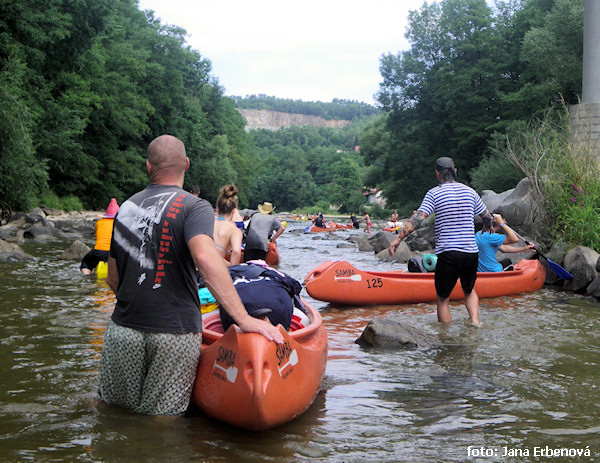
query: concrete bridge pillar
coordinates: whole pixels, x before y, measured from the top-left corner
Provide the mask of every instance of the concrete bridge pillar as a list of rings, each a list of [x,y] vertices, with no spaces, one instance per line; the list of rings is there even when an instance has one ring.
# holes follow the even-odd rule
[[[584,40],[583,63],[582,94],[582,104],[574,105],[570,108],[571,125],[577,137],[583,142],[587,143],[600,155],[600,26],[600,0],[584,0]]]

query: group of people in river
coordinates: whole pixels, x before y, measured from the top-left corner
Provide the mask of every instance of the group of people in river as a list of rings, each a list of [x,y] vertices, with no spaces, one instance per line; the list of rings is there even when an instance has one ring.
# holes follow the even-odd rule
[[[350,216],[350,220],[352,225],[354,229],[359,229],[360,227],[359,223],[364,220],[366,223],[365,233],[370,234],[371,232],[372,224],[371,219],[368,213],[365,210],[362,218],[358,219],[355,214],[352,213]],[[328,224],[324,218],[323,212],[319,212],[312,220],[313,225],[320,228],[328,228]]]
[[[146,166],[152,184],[125,201],[120,207],[112,200],[103,219],[112,221],[112,237],[106,250],[106,224],[98,225],[96,252],[82,261],[81,271],[89,270],[93,263],[92,259],[108,257],[107,282],[116,295],[116,304],[105,334],[100,369],[99,396],[104,402],[121,405],[141,414],[182,415],[188,407],[199,358],[202,338],[201,315],[198,294],[198,275],[233,322],[244,332],[256,332],[277,343],[284,342],[281,333],[271,322],[250,316],[234,287],[227,266],[266,257],[269,237],[274,242],[286,228],[272,214],[275,208],[268,201],[258,206],[258,212],[249,217],[246,227],[238,211],[237,188],[231,184],[220,189],[215,211],[206,200],[183,189],[184,178],[190,164],[183,142],[173,136],[163,135],[153,140],[148,147]],[[494,267],[496,248],[506,252],[517,252],[506,247],[519,241],[502,216],[491,214],[473,189],[457,181],[457,171],[451,158],[441,157],[436,160],[435,173],[440,185],[427,191],[420,207],[403,224],[387,249],[392,256],[402,241],[431,214],[435,214],[436,256],[435,279],[437,314],[439,322],[451,323],[449,296],[459,279],[465,295],[465,303],[472,325],[479,325],[479,299],[474,289],[478,268]],[[365,220],[367,233],[371,232],[371,217],[365,212],[361,219],[351,216],[354,227]],[[474,231],[474,215],[480,215],[484,228],[476,235]],[[244,228],[246,237],[243,259],[240,254]],[[323,215],[319,214],[314,220],[315,225],[323,224]],[[507,266],[501,261],[500,270]]]

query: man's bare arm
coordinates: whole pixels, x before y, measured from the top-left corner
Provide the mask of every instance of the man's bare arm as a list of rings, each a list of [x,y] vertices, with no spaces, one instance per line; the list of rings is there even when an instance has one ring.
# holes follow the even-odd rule
[[[421,224],[428,216],[425,212],[418,210],[410,216],[408,220],[404,224],[401,230],[399,230],[398,235],[390,244],[388,248],[388,252],[392,256],[397,249],[401,241],[407,236],[416,230]]]
[[[485,233],[485,232],[489,232],[491,229],[493,217],[489,210],[486,207],[486,209],[483,213],[479,214],[483,222],[482,232]]]

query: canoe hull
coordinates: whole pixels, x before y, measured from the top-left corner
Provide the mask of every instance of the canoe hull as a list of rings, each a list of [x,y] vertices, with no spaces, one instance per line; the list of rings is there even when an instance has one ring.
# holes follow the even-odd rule
[[[308,231],[317,233],[320,232],[333,232],[337,230],[335,227],[318,227],[314,225],[310,227]]]
[[[309,311],[310,326],[289,333],[280,327],[285,342],[279,346],[256,333],[242,333],[237,326],[231,326],[224,335],[208,330],[203,331],[203,345],[193,395],[194,402],[207,414],[217,419],[242,428],[253,430],[269,429],[294,419],[305,411],[314,402],[324,376],[327,358],[327,336],[319,313],[307,304]]]
[[[269,242],[267,254],[265,259],[266,263],[270,266],[278,266],[280,263],[280,258],[277,245],[276,242]]]
[[[333,222],[329,222],[326,227],[319,227],[315,225],[308,227],[306,231],[315,232],[332,232],[338,230],[354,229],[353,228],[352,224],[340,224]]]
[[[267,254],[265,258],[265,262],[270,266],[278,266],[280,263],[280,258],[276,242],[269,242]],[[227,254],[226,259],[229,262],[231,254]],[[244,250],[242,250],[241,258],[243,263]]]
[[[304,282],[308,294],[315,299],[341,305],[369,305],[432,302],[436,300],[434,273],[413,273],[401,271],[379,272],[361,271],[345,261],[327,261],[309,272]],[[515,271],[491,273],[478,273],[475,289],[480,298],[490,298],[534,291],[543,287],[545,279],[545,269],[538,260],[521,260],[515,267]],[[464,299],[464,295],[459,281],[450,296],[452,300]]]

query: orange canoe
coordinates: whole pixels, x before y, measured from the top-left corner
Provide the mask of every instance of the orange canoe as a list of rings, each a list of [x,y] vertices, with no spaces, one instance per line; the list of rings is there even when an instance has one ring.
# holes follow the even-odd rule
[[[333,222],[328,222],[325,227],[319,227],[315,225],[310,226],[305,228],[305,231],[318,232],[330,232],[343,229],[351,229],[353,228],[352,224],[340,224]]]
[[[266,255],[265,262],[270,266],[278,266],[280,263],[280,258],[276,242],[269,242],[268,250]],[[230,259],[231,253],[228,253],[225,258],[228,262]],[[244,250],[242,249],[241,259],[243,260]]]
[[[369,305],[431,302],[436,300],[434,281],[434,273],[413,273],[402,271],[374,272],[359,270],[346,261],[326,261],[311,271],[305,279],[304,284],[309,295],[315,299],[342,305]],[[538,260],[522,260],[515,265],[515,271],[478,273],[475,289],[480,298],[488,298],[534,291],[543,287],[545,280],[545,269]],[[464,295],[459,281],[450,296],[452,300],[463,299]]]
[[[332,226],[333,226],[337,229],[352,229],[354,225],[350,224],[340,224],[333,222],[331,222],[327,225]]]
[[[304,327],[293,322],[289,333],[280,326],[285,343],[278,345],[255,333],[243,333],[234,324],[223,335],[219,319],[210,321],[210,315],[203,317],[203,338],[202,351],[192,399],[205,413],[217,419],[242,428],[253,430],[263,430],[283,424],[302,414],[315,400],[325,373],[328,341],[321,317],[317,310],[304,301],[310,323]],[[300,328],[292,331],[295,326]]]
[[[266,263],[270,266],[278,266],[280,263],[280,258],[277,245],[276,242],[269,242],[269,244],[267,254],[265,259]]]
[[[332,232],[338,230],[334,227],[318,227],[314,225],[313,225],[309,227],[306,227],[305,231],[318,232]]]

